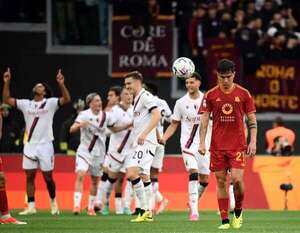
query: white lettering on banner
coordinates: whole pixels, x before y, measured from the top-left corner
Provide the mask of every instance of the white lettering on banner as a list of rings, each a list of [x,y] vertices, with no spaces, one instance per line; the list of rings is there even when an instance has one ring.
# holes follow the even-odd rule
[[[119,66],[120,68],[137,67],[141,67],[139,66],[146,67],[150,67],[154,68],[161,67],[167,67],[168,65],[167,60],[164,55],[157,56],[157,55],[148,56],[144,55],[135,55],[131,56],[125,55],[120,55],[119,58]]]
[[[145,41],[141,40],[134,40],[133,43],[133,52],[147,52],[152,53],[150,52],[155,52],[155,47],[153,41],[154,40],[147,40]]]
[[[122,27],[120,31],[120,35],[124,38],[132,38],[130,37],[136,38],[140,38],[144,36],[145,35],[145,31],[144,27],[140,26],[136,28],[134,28],[130,25],[126,25]],[[154,38],[162,38],[166,37],[166,26],[164,25],[151,25],[149,28],[149,35]]]

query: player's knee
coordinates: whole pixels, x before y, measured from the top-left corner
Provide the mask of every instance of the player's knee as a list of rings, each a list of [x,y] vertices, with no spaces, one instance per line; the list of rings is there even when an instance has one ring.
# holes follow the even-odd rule
[[[150,171],[151,177],[152,178],[153,177],[157,177],[159,173],[159,169],[157,168],[151,167]]]
[[[226,188],[226,176],[225,178],[221,177],[216,177],[217,184],[218,188],[223,189],[221,188]]]
[[[189,176],[189,181],[198,181],[198,173],[191,173]]]
[[[232,176],[231,178],[231,182],[232,182],[234,186],[240,186],[241,185],[243,181],[242,177],[236,176]]]

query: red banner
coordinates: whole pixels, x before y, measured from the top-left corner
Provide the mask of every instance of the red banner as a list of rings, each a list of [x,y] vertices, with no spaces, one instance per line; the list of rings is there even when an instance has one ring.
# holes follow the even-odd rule
[[[286,61],[281,61],[279,62],[266,62],[262,63],[254,75],[244,77],[244,86],[250,91],[254,98],[256,107],[258,112],[267,112],[272,111],[288,113],[299,113],[300,111],[299,101],[300,97],[300,62]]]
[[[236,75],[235,82],[239,83],[240,77],[240,54],[238,48],[237,48],[233,39],[226,39],[214,38],[212,39],[208,39],[205,43],[207,50],[207,59],[206,57],[207,64],[208,84],[209,89],[213,87],[217,84],[217,80],[216,71],[218,61],[225,58],[234,61],[236,65]]]
[[[132,25],[128,16],[114,16],[112,20],[112,52],[110,60],[111,72],[111,76],[114,78],[122,78],[125,74],[134,70],[138,70],[146,77],[172,77],[171,69],[173,58],[173,40],[174,16],[160,16],[152,22],[149,28],[148,37],[144,26],[140,26],[135,29]]]

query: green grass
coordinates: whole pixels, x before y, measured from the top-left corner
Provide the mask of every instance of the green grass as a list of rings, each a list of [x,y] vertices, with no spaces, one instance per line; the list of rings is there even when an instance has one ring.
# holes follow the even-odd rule
[[[20,220],[28,221],[28,225],[0,225],[0,233],[105,233],[112,233],[116,232],[121,233],[164,233],[168,232],[173,233],[191,233],[222,232],[250,232],[261,233],[265,232],[272,233],[289,233],[300,232],[300,211],[248,211],[243,212],[244,224],[241,230],[237,230],[233,229],[220,231],[216,229],[220,222],[219,217],[216,212],[208,211],[200,213],[200,221],[196,222],[191,222],[187,221],[187,212],[167,212],[155,217],[155,221],[151,223],[130,223],[131,216],[118,216],[114,215],[106,216],[89,217],[84,213],[78,216],[74,216],[69,212],[65,212],[58,216],[52,216],[47,212],[40,212],[36,215],[32,216],[20,217]],[[13,216],[17,216],[17,212],[13,212]]]

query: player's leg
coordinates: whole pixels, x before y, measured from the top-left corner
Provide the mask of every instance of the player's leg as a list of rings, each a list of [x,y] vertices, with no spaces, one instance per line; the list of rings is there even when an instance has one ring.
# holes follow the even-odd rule
[[[198,159],[198,165],[199,177],[198,194],[199,200],[208,185],[210,171],[209,168],[210,158],[210,154],[208,151],[204,156],[199,154],[199,152],[197,157]]]
[[[104,184],[107,182],[108,178],[108,167],[107,163],[109,156],[107,155],[105,155],[104,162],[102,167],[103,173],[102,171],[102,175],[98,184],[96,201],[95,206],[95,211],[100,211],[98,210],[102,209],[102,212],[109,212],[109,206],[107,206],[103,205],[105,197],[104,188]]]
[[[120,172],[118,174],[118,178],[116,182],[115,189],[115,208],[116,214],[123,214],[122,197],[122,186],[125,175],[124,173]]]
[[[54,215],[59,214],[59,211],[56,199],[56,186],[53,177],[53,172],[51,171],[43,171],[42,173],[47,186],[48,193],[49,193],[51,209],[51,214]]]
[[[131,208],[131,202],[133,198],[133,194],[132,185],[129,179],[127,179],[124,192],[124,208],[123,210],[124,214],[130,215],[131,213],[130,206]]]
[[[242,225],[242,206],[244,198],[244,183],[243,179],[244,173],[244,169],[240,169],[232,168],[231,171],[231,178],[233,185],[234,197],[235,201],[234,216],[232,222],[233,229],[234,228],[240,228]]]
[[[189,174],[188,190],[189,196],[189,203],[188,203],[190,211],[189,220],[192,221],[196,221],[199,219],[198,206],[198,173],[199,175],[198,168],[198,163],[193,153],[191,153],[188,151],[183,151],[183,154],[182,154],[185,166]]]
[[[231,177],[231,173],[229,170],[228,173],[230,176],[230,184],[228,189],[229,197],[229,207],[230,213],[234,213],[235,203],[234,191],[234,187]]]
[[[83,190],[83,186],[84,178],[89,168],[89,164],[88,163],[83,156],[77,155],[76,156],[76,164],[75,171],[76,175],[74,192],[73,199],[73,212],[76,216],[77,215],[80,213],[81,207],[81,203]]]
[[[8,202],[6,190],[5,181],[5,177],[3,171],[2,173],[2,168],[1,157],[0,160],[0,215],[1,213],[0,220],[0,224],[26,224],[26,222],[22,222],[17,220],[10,215],[8,207]]]
[[[100,176],[94,175],[92,171],[90,177],[91,181],[90,186],[90,191],[88,201],[88,207],[87,214],[90,216],[96,216],[96,213],[94,209],[95,203],[97,192],[98,185]]]

